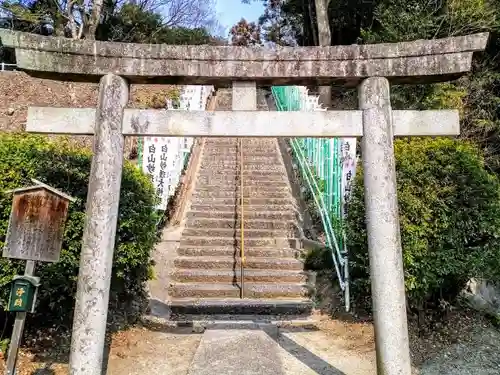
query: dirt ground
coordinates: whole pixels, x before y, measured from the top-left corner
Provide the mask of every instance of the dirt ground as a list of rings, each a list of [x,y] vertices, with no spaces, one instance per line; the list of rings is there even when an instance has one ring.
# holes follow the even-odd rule
[[[411,347],[415,374],[428,375],[491,375],[500,373],[500,331],[487,321],[468,311],[459,310],[446,322],[437,327],[430,333],[419,336],[414,326],[410,321]],[[196,333],[189,327],[174,327],[157,324],[147,323],[112,335],[109,342],[108,361],[108,375],[135,375],[147,373],[181,375],[186,375],[189,367],[202,336]],[[369,322],[349,321],[345,319],[334,319],[318,312],[314,317],[315,329],[305,328],[292,329],[284,328],[282,334],[289,346],[305,348],[310,355],[325,363],[329,363],[340,369],[344,375],[375,374],[375,361],[373,325]],[[69,337],[62,337],[56,341],[42,337],[30,340],[31,349],[23,348],[19,355],[18,375],[68,375],[68,359]],[[292,374],[329,374],[309,367],[308,371],[288,372]],[[355,362],[358,367],[356,372],[346,371],[346,361],[348,369]],[[4,371],[2,362],[0,372]]]
[[[161,374],[186,375],[190,364],[203,334],[194,333],[191,327],[175,328],[165,327],[160,324],[146,324],[112,335],[109,352],[107,374],[112,375],[136,375],[148,373]],[[373,341],[373,329],[369,323],[347,324],[340,322],[323,320],[318,326],[319,330],[284,328],[283,333],[283,346],[291,353],[298,348],[306,347],[310,358],[316,358],[316,362],[332,363],[339,367],[336,362],[356,359],[360,356],[367,357],[364,366],[368,371],[359,374],[370,374],[374,364]],[[36,349],[22,349],[19,357],[17,375],[68,375],[68,354],[69,340],[65,339],[55,343],[35,346]],[[4,371],[3,362],[0,366],[0,372]],[[298,373],[315,373],[302,370]],[[294,375],[297,372],[286,372]],[[314,368],[314,364],[308,363]]]
[[[111,375],[176,374],[186,374],[195,352],[201,339],[201,334],[194,334],[191,328],[174,328],[151,324],[144,324],[113,334],[108,341],[107,353],[107,374]],[[30,342],[35,347],[31,349],[24,348],[19,352],[18,366],[16,375],[69,375],[68,365],[69,355],[69,338],[65,337],[49,343],[49,339],[43,346]],[[0,364],[0,373],[4,373],[5,369],[3,359]]]
[[[317,309],[307,326],[281,328],[279,343],[284,371],[287,375],[369,375],[376,374],[375,345],[373,325],[368,316],[342,313],[343,307],[331,285],[331,280],[320,276],[317,280],[318,296]],[[435,323],[426,325],[424,329],[419,329],[414,318],[409,318],[410,344],[414,375],[500,375],[500,329],[476,312],[465,309],[456,308],[450,310],[444,320],[426,319]],[[186,375],[202,337],[201,333],[194,333],[192,327],[175,327],[171,324],[162,323],[161,319],[145,319],[145,323],[108,336],[106,353],[107,375],[141,375],[145,374]],[[28,338],[19,356],[17,375],[68,375],[70,334],[57,335],[53,332],[39,332],[37,336]],[[157,279],[150,287],[152,292],[156,291],[155,283],[167,283],[166,275],[158,274]],[[163,254],[171,250],[170,244],[159,248]],[[0,360],[0,372],[4,371],[4,363]],[[167,259],[156,259],[161,263]]]

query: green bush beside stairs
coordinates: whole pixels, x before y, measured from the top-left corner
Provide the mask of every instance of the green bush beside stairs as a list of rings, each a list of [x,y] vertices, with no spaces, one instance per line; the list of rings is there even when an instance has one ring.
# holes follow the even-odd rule
[[[36,314],[30,320],[35,327],[56,324],[69,327],[73,313],[82,237],[84,226],[87,189],[91,164],[91,154],[88,150],[71,145],[66,139],[52,140],[44,136],[2,133],[0,139],[0,247],[3,247],[12,203],[12,196],[2,192],[9,189],[32,185],[30,178],[36,178],[76,198],[76,202],[71,204],[65,229],[61,259],[57,264],[38,263],[36,267],[36,275],[40,277],[42,285],[39,291]],[[110,297],[110,317],[121,324],[134,322],[146,306],[147,296],[145,289],[146,282],[152,275],[150,254],[156,242],[156,225],[158,218],[154,208],[157,199],[152,184],[148,178],[129,162],[125,162],[121,188],[119,213]],[[25,261],[16,261],[0,258],[0,303],[5,307],[9,289],[8,285],[15,274],[23,274]]]
[[[396,140],[395,146],[399,209],[406,288],[409,305],[420,310],[441,299],[451,301],[465,285],[470,277],[485,277],[491,280],[500,280],[500,248],[498,238],[500,234],[500,192],[498,179],[486,170],[481,156],[475,147],[462,141],[438,138],[428,139]],[[363,191],[363,172],[360,166],[350,203],[346,225],[354,291],[353,296],[369,296],[370,289]]]

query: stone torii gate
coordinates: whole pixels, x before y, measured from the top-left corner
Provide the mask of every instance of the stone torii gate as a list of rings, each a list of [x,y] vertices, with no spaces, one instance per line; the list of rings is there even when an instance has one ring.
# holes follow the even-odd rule
[[[458,135],[459,120],[457,111],[392,111],[390,101],[390,83],[416,83],[444,81],[454,79],[470,70],[473,52],[484,50],[488,37],[487,33],[436,40],[357,46],[280,48],[273,52],[259,48],[125,44],[55,38],[3,30],[0,34],[3,46],[16,48],[17,66],[34,76],[61,80],[100,81],[98,109],[29,108],[27,131],[41,133],[94,134],[94,150],[87,201],[87,218],[84,232],[73,329],[70,367],[71,375],[97,375],[101,373],[113,252],[119,201],[124,135],[266,137],[361,137],[368,238],[376,343],[378,373],[386,375],[410,375],[411,369],[409,351],[403,269],[396,190],[395,163],[393,145],[393,136],[425,136]],[[186,112],[126,109],[129,83],[148,83],[233,85],[233,112]],[[256,112],[256,85],[312,85],[338,84],[350,87],[358,86],[359,111],[294,112]]]

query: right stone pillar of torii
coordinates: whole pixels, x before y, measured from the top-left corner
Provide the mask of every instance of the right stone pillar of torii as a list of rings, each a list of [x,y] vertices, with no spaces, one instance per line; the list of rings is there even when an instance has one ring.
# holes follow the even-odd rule
[[[94,135],[94,150],[87,201],[87,217],[83,240],[70,360],[70,374],[75,375],[101,375],[114,239],[118,206],[123,149],[123,136],[264,137],[361,137],[368,240],[378,375],[411,375],[402,254],[397,199],[395,163],[393,140],[394,136],[439,136],[459,134],[459,115],[455,110],[421,111],[391,111],[389,81],[397,83],[415,83],[444,81],[456,78],[470,70],[473,52],[484,50],[489,34],[481,34],[427,41],[355,46],[281,48],[275,51],[254,48],[234,47],[147,45],[64,39],[0,30],[3,46],[15,48],[18,67],[35,76],[62,80],[101,81],[98,108],[29,108],[26,130],[37,133]],[[124,109],[128,91],[127,83],[214,84],[234,86],[233,111],[177,111]],[[256,110],[256,89],[258,85],[323,85],[332,83],[358,87],[359,111],[265,112]]]
[[[393,120],[390,101],[390,88],[388,80],[382,77],[372,77],[363,81],[358,88],[358,96],[359,106],[362,111],[363,135],[361,142],[362,158],[364,173],[365,209],[372,295],[372,305],[375,328],[375,337],[377,352],[377,366],[379,374],[411,374],[411,365],[406,310],[406,300],[398,208],[395,160],[393,141]]]

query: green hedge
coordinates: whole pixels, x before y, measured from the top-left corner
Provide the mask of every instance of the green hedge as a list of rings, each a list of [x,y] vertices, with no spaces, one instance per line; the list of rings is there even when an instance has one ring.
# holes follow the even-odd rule
[[[91,154],[88,150],[72,146],[66,139],[51,141],[47,137],[22,134],[0,134],[0,191],[31,185],[30,178],[36,178],[77,198],[76,202],[71,204],[65,229],[61,259],[57,264],[38,263],[36,267],[36,275],[41,277],[42,285],[39,291],[36,315],[31,319],[37,325],[57,323],[69,326],[73,312],[82,236],[84,226],[87,189],[91,164]],[[122,323],[129,323],[134,321],[144,309],[147,298],[145,290],[145,282],[152,276],[150,254],[156,242],[156,223],[158,218],[154,208],[157,199],[151,181],[129,162],[125,162],[123,173],[118,223],[110,300],[111,316]],[[24,262],[0,258],[0,302],[5,306],[9,290],[8,285],[14,275],[23,273]],[[0,248],[4,245],[5,237],[13,196],[0,193]]]
[[[453,299],[471,276],[499,277],[500,256],[498,238],[500,231],[500,208],[499,183],[496,177],[485,170],[483,161],[475,147],[466,143],[450,139],[416,139],[395,141],[395,146],[400,220],[406,288],[410,306],[421,308],[428,302],[436,301],[440,298]],[[363,182],[363,170],[359,168],[346,222],[348,244],[352,265],[351,274],[355,291],[360,296],[369,295],[368,259],[364,209]]]

